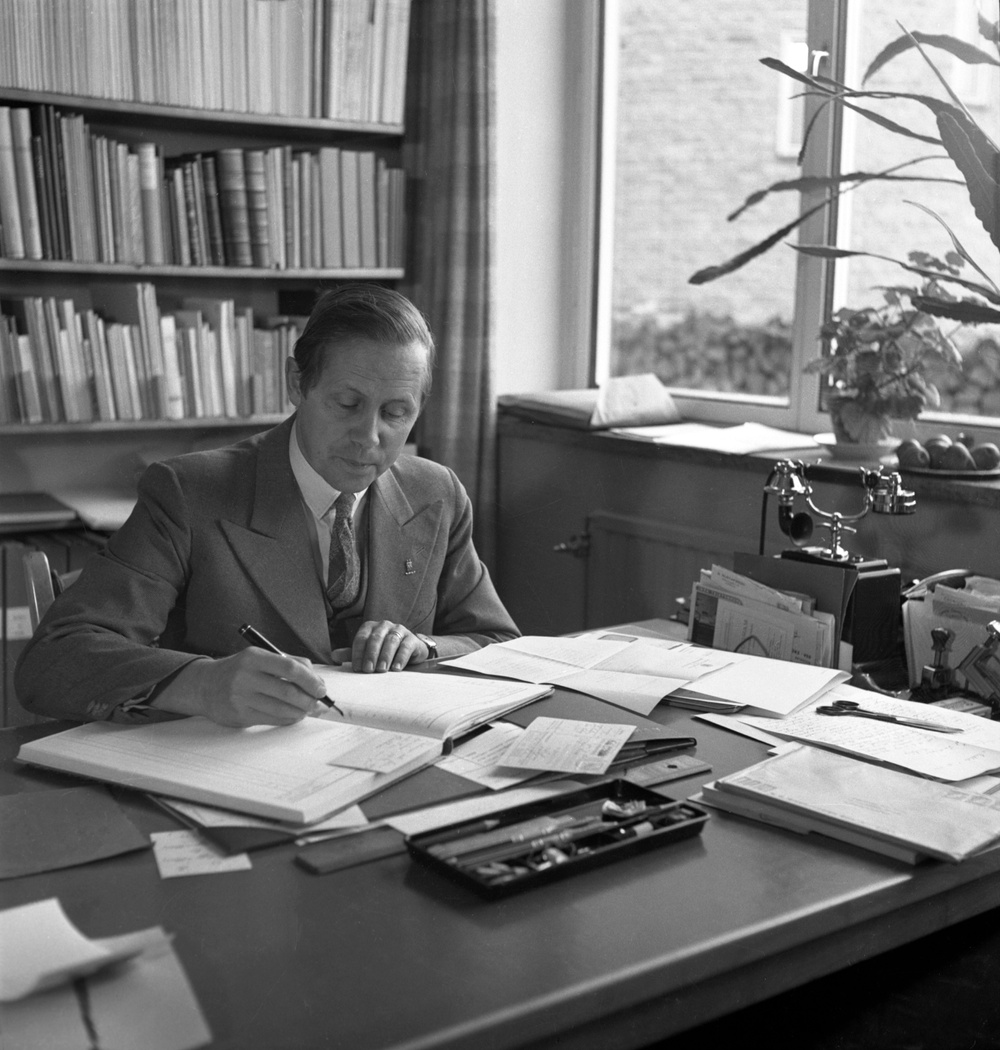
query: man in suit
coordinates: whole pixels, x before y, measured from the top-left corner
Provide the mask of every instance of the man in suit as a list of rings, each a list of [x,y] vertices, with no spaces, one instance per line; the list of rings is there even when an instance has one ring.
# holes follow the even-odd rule
[[[58,719],[136,721],[200,713],[224,725],[289,724],[312,712],[326,688],[307,664],[351,661],[355,673],[394,671],[432,658],[454,656],[518,634],[473,546],[470,499],[454,473],[440,464],[399,454],[428,396],[434,344],[421,313],[400,294],[377,286],[350,284],[321,296],[286,366],[289,395],[297,410],[290,419],[262,435],[223,449],[187,455],[150,466],[140,481],[137,509],[71,587],[54,602],[17,664],[15,690],[25,708]],[[238,629],[249,622],[277,651],[247,646]]]

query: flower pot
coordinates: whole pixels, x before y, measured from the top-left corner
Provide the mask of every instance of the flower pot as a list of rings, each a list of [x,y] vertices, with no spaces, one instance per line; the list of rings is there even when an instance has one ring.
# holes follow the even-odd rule
[[[829,410],[833,430],[838,444],[853,444],[878,445],[892,438],[892,420],[883,413],[873,412],[866,406],[851,398],[835,397],[830,399]]]

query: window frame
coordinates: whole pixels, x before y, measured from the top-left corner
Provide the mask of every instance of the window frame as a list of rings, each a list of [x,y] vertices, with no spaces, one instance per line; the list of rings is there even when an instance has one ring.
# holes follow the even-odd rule
[[[749,420],[808,434],[830,431],[829,414],[820,409],[820,377],[803,372],[805,364],[822,352],[818,333],[824,318],[831,313],[846,276],[845,267],[800,253],[796,261],[789,399],[699,391],[672,391],[674,399],[685,419],[729,425]],[[619,0],[599,0],[598,138],[596,185],[596,238],[594,268],[593,340],[590,381],[596,386],[610,374],[614,231],[619,25]],[[846,70],[847,57],[858,53],[849,34],[857,32],[860,19],[848,20],[848,8],[859,9],[864,0],[807,0],[807,46],[813,62],[822,61],[822,70],[839,81],[855,82],[860,71]],[[838,107],[827,107],[815,118],[820,99],[805,98],[804,126],[815,119],[800,174],[821,175],[838,172],[844,148],[850,150]],[[924,413],[919,421],[896,428],[922,437],[945,432],[953,437],[964,430],[973,431],[980,440],[1000,441],[1000,420],[987,417]],[[838,202],[810,217],[797,231],[801,243],[833,245],[837,244]],[[800,210],[804,211],[823,198],[821,190],[800,195]]]

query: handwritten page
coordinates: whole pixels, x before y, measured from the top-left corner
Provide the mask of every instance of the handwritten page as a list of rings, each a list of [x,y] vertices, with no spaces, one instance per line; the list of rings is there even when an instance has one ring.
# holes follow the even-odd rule
[[[561,772],[599,775],[605,773],[621,747],[634,731],[634,726],[580,721],[539,716],[535,718],[503,757],[504,764],[520,768]]]
[[[344,751],[338,753],[331,759],[331,763],[340,766],[382,773],[391,773],[428,757],[427,738],[411,734],[380,730],[367,730],[358,735],[357,743]],[[365,727],[350,727],[355,730],[365,730]]]
[[[809,708],[779,721],[740,714],[736,717],[743,722],[782,737],[821,745],[940,780],[956,782],[1000,770],[1000,726],[978,717],[898,699],[845,685],[836,687]],[[851,699],[867,709],[881,713],[921,718],[963,728],[962,734],[947,734],[855,716],[831,716],[816,713],[815,708],[837,699]]]
[[[166,878],[225,873],[251,869],[251,861],[246,853],[230,855],[222,853],[191,830],[152,833],[154,853],[161,878]]]
[[[497,723],[484,732],[457,746],[452,753],[441,758],[436,764],[440,768],[495,791],[517,785],[534,776],[534,772],[526,773],[503,765],[502,760],[507,750],[524,731],[520,726],[506,723]]]

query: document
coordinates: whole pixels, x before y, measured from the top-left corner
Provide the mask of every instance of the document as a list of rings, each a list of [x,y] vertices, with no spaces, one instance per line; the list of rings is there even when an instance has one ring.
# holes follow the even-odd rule
[[[139,726],[89,723],[24,744],[17,755],[21,761],[177,798],[299,824],[312,823],[360,801],[441,756],[452,736],[521,706],[546,693],[549,688],[439,675],[401,672],[383,675],[365,675],[331,671],[327,679],[329,694],[344,709],[344,717],[369,723],[362,726],[331,711],[322,718],[307,718],[292,726],[234,729],[197,717]]]
[[[683,643],[645,639],[624,635],[609,636],[588,635],[577,637],[526,636],[508,642],[494,644],[442,664],[445,669],[555,685],[601,699],[639,714],[646,715],[671,692],[692,680],[732,662],[732,656],[716,654]]]
[[[817,821],[816,830],[833,823],[939,859],[959,861],[1000,840],[1000,799],[975,793],[806,745],[784,752],[737,773],[716,780],[714,790],[759,800]]]
[[[491,790],[501,790],[521,783],[533,777],[535,773],[516,770],[503,764],[502,759],[514,742],[524,731],[520,726],[501,722],[457,745],[451,754],[442,757],[436,763],[437,768],[462,777]]]
[[[116,937],[91,940],[83,936],[69,920],[57,899],[52,898],[0,912],[0,1025],[4,1050],[35,1050],[62,1047],[141,1047],[145,1050],[193,1050],[211,1043],[211,1034],[182,967],[165,932],[159,926]]]
[[[508,642],[494,644],[441,665],[446,668],[501,677],[521,678],[571,689],[646,714],[659,702],[729,711],[747,707],[756,713],[781,717],[804,705],[849,676],[848,672],[737,653],[717,651],[682,642],[639,638],[620,634],[569,638],[527,636]],[[629,670],[641,666],[645,676]],[[608,671],[619,677],[606,678]]]
[[[635,731],[633,726],[554,718],[539,716],[533,720],[520,736],[502,756],[502,763],[507,766],[543,771],[598,775],[604,774],[625,742]]]
[[[743,723],[760,728],[783,738],[807,742],[942,781],[958,782],[1000,770],[1000,724],[977,716],[894,698],[842,684],[824,694],[818,703],[779,721],[751,716],[741,712],[735,717]],[[816,713],[815,707],[830,704],[836,700],[850,700],[869,710],[888,715],[922,718],[963,729],[960,734],[948,734],[851,715],[833,716]]]
[[[157,832],[152,834],[155,861],[162,879],[170,878],[225,873],[252,869],[251,861],[246,853],[228,854],[216,848],[188,829],[179,831]]]

